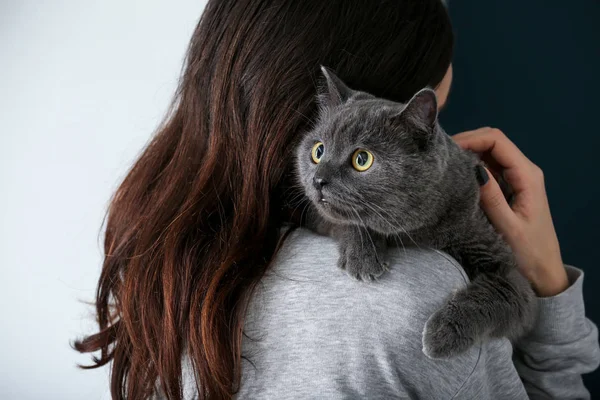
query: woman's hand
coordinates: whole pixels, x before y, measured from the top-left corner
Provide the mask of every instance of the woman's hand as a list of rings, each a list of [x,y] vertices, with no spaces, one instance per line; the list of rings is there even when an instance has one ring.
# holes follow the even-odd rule
[[[568,287],[568,280],[562,260],[558,241],[551,217],[542,170],[528,159],[500,130],[491,128],[483,128],[458,134],[453,137],[460,146],[480,154],[482,158],[494,173],[501,174],[514,191],[514,200],[512,207],[507,203],[498,183],[490,171],[486,171],[488,181],[481,186],[481,205],[495,227],[503,236],[513,250],[520,270],[528,278],[537,294],[543,297],[556,295]]]

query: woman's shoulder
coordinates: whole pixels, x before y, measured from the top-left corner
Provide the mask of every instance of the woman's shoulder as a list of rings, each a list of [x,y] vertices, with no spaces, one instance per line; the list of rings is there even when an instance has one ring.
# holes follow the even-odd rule
[[[444,304],[453,293],[467,286],[468,278],[462,267],[451,256],[434,249],[407,245],[389,248],[386,256],[390,265],[389,270],[374,281],[362,281],[354,279],[337,266],[339,253],[336,241],[329,237],[320,235],[306,229],[296,229],[288,236],[262,281],[259,289],[274,306],[285,308],[283,314],[278,309],[277,315],[284,315],[300,308],[317,310],[323,315],[331,314],[334,319],[343,310],[345,319],[356,318],[365,322],[373,318],[380,324],[390,324],[387,330],[382,330],[382,334],[397,334],[404,329],[422,328],[429,317]]]
[[[389,250],[390,269],[374,282],[357,281],[337,267],[338,252],[335,240],[298,228],[289,235],[253,295],[247,311],[244,331],[247,337],[244,341],[244,353],[262,373],[256,372],[253,367],[248,367],[246,384],[264,379],[266,373],[275,376],[301,376],[305,382],[338,382],[352,376],[352,380],[344,383],[353,387],[380,387],[380,398],[414,397],[429,398],[434,392],[448,398],[464,383],[479,358],[479,347],[449,362],[429,360],[422,352],[422,331],[426,321],[455,291],[465,287],[468,281],[462,269],[451,257],[435,250],[408,246]],[[403,392],[407,381],[418,393]],[[443,380],[445,387],[434,388],[430,386]],[[340,376],[342,365],[346,371]],[[299,386],[294,390],[304,390]]]
[[[329,237],[320,235],[306,229],[297,229],[290,234],[277,254],[261,284],[261,290],[268,292],[270,299],[279,299],[283,302],[290,301],[297,305],[326,304],[334,315],[341,309],[348,309],[345,313],[363,319],[376,315],[380,321],[387,320],[402,329],[398,321],[404,321],[408,324],[424,325],[428,317],[443,305],[454,292],[467,286],[468,279],[462,267],[451,256],[434,249],[405,245],[388,249],[387,256],[390,268],[375,281],[360,281],[351,277],[337,266],[339,254],[336,241]]]
[[[410,291],[420,288],[431,288],[427,294],[432,295],[431,291],[448,293],[457,288],[465,287],[468,282],[468,278],[462,266],[449,255],[436,249],[420,247],[412,243],[400,243],[395,247],[388,248],[386,256],[391,268],[374,282],[364,282],[356,281],[337,267],[337,263],[339,255],[337,243],[333,238],[321,235],[303,228],[298,228],[291,232],[275,258],[272,267],[275,271],[318,277],[327,277],[335,280],[355,282],[359,287],[382,286],[397,289],[399,285]]]

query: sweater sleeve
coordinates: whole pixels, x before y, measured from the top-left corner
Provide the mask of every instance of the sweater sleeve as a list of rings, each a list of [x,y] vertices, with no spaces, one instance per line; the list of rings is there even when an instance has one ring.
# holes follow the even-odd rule
[[[598,341],[598,331],[596,325],[586,318],[583,297],[582,287],[584,275],[583,271],[566,265],[570,286],[563,292],[553,297],[539,298],[539,317],[537,325],[532,332],[515,344],[513,361],[530,399],[589,399],[590,395],[583,383],[582,375],[593,371],[600,365],[600,349]]]

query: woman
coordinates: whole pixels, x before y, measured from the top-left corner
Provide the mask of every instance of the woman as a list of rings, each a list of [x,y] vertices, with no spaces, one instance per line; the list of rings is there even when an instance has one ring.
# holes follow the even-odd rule
[[[516,252],[520,267],[540,297],[540,318],[534,331],[515,347],[515,358],[508,340],[490,340],[451,360],[430,360],[421,352],[421,332],[426,320],[453,292],[467,284],[463,269],[445,254],[429,249],[409,248],[392,252],[392,270],[375,283],[355,282],[336,267],[336,247],[332,240],[299,228],[282,235],[282,227],[297,224],[302,211],[292,170],[293,146],[315,117],[315,94],[320,64],[330,67],[353,88],[402,102],[424,86],[435,87],[442,105],[446,100],[452,80],[451,62],[453,37],[447,11],[440,0],[357,1],[353,0],[304,1],[288,0],[210,0],[193,36],[172,112],[118,189],[109,210],[105,242],[105,259],[96,297],[99,332],[75,344],[80,352],[101,352],[93,368],[112,362],[111,391],[114,399],[143,399],[156,395],[170,399],[193,398],[263,398],[525,398],[529,397],[582,398],[589,396],[581,381],[581,374],[595,369],[600,358],[596,327],[583,315],[582,271],[563,266],[546,199],[541,172],[499,131],[487,128],[457,135],[458,144],[484,155],[497,172],[503,172],[517,193],[512,209],[504,200],[493,176],[482,174],[482,206]]]

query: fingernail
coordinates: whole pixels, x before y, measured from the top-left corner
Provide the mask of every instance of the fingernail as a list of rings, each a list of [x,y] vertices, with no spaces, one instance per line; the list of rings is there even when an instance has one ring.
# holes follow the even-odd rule
[[[480,165],[477,165],[475,169],[476,175],[477,180],[480,186],[484,185],[489,181],[489,177],[484,167]]]

